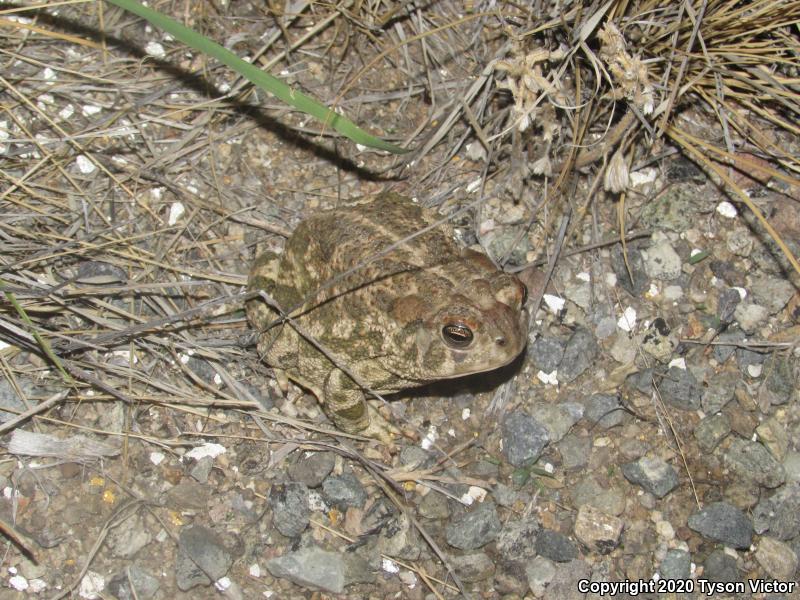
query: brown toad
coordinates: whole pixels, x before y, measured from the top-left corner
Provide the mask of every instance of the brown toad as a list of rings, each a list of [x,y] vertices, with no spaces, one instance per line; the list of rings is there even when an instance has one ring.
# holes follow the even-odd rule
[[[386,193],[356,201],[346,207],[320,212],[301,223],[288,240],[282,255],[267,252],[256,258],[249,275],[248,288],[265,292],[283,311],[291,311],[292,322],[281,321],[279,313],[260,296],[247,303],[248,318],[258,333],[258,353],[272,368],[284,388],[287,377],[314,393],[338,428],[344,431],[387,439],[388,424],[365,403],[365,388],[381,394],[395,392],[436,381],[492,370],[512,362],[526,344],[528,323],[524,286],[516,277],[498,270],[486,255],[456,245],[449,225],[438,225],[408,241],[401,241],[440,220],[438,215],[397,194]]]

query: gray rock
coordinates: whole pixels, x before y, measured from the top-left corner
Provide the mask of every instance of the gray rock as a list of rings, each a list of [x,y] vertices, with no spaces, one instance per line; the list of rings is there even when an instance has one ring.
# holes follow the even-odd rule
[[[681,258],[667,239],[664,238],[657,241],[646,250],[643,254],[645,269],[650,278],[665,281],[670,281],[680,277],[682,270],[682,262]],[[656,240],[656,233],[652,238]]]
[[[765,322],[768,316],[768,310],[763,306],[751,303],[742,303],[737,306],[734,313],[735,318],[742,330],[747,333],[755,333],[761,324]]]
[[[764,380],[759,390],[759,399],[762,400],[764,406],[773,405],[781,405],[789,402],[796,393],[798,386],[798,377],[793,367],[796,363],[796,359],[781,355],[774,354],[764,361],[763,370]]]
[[[224,576],[232,564],[232,557],[217,534],[202,525],[194,524],[183,527],[179,535],[178,554],[176,560],[176,583],[180,590],[186,591],[200,585],[208,585]]]
[[[607,394],[594,394],[585,400],[585,416],[588,421],[597,425],[603,429],[607,429],[619,425],[627,414],[620,401],[618,396]]]
[[[705,413],[711,415],[719,412],[733,399],[736,386],[741,377],[740,373],[730,370],[726,370],[714,376],[708,384],[708,387],[703,391],[701,401],[702,407]]]
[[[670,549],[660,564],[659,573],[662,579],[689,579],[691,572],[691,557],[689,553],[683,550],[677,549]]]
[[[295,552],[291,552],[270,560],[266,563],[266,567],[273,576],[289,580],[298,585],[337,594],[342,594],[346,586],[359,582],[368,582],[373,579],[364,560],[353,554],[346,555],[336,552],[328,551],[315,547],[305,547]]]
[[[736,359],[739,369],[744,372],[748,372],[748,367],[752,365],[762,365],[768,356],[766,353],[755,351],[757,350],[741,347],[736,349]]]
[[[621,245],[615,245],[611,252],[611,266],[616,276],[618,284],[630,294],[635,297],[639,297],[649,287],[649,278],[646,272],[643,258],[641,250],[633,246],[628,246],[627,251],[628,260],[633,276],[633,280],[631,280],[630,274],[626,265],[623,251]]]
[[[0,381],[0,422],[5,422],[14,418],[19,414],[25,412],[27,408],[18,395],[16,391],[6,379],[2,378]]]
[[[737,348],[735,344],[743,342],[746,338],[746,334],[742,331],[738,329],[724,331],[716,337],[719,344],[714,346],[713,353],[715,359],[721,364],[725,362],[734,353]],[[730,345],[722,344],[727,341]]]
[[[536,461],[549,441],[549,435],[547,429],[527,413],[517,410],[507,415],[503,423],[503,450],[510,464],[516,467],[528,466]]]
[[[107,586],[107,590],[119,600],[149,600],[154,597],[160,586],[159,580],[148,572],[142,569],[133,563],[123,571],[112,578]]]
[[[689,527],[712,541],[716,541],[735,548],[748,548],[752,542],[753,527],[750,521],[744,513],[732,505],[725,502],[716,502],[708,505],[699,511],[691,515],[688,520]]]
[[[287,537],[295,537],[302,533],[309,524],[310,510],[308,505],[309,491],[305,484],[296,482],[274,483],[269,492],[269,503],[273,512],[273,524],[280,533]]]
[[[504,484],[498,483],[491,489],[492,497],[498,505],[504,507],[511,507],[516,502],[520,500],[523,496],[523,494]]]
[[[558,371],[559,380],[565,383],[569,383],[573,381],[589,368],[597,354],[598,350],[597,342],[593,334],[588,329],[580,327],[576,329],[568,341]]]
[[[638,393],[649,397],[653,390],[653,379],[655,370],[652,368],[647,368],[629,375],[625,381],[625,388],[631,392],[638,392]]]
[[[741,301],[741,296],[737,289],[727,288],[720,291],[718,303],[717,316],[721,324],[727,325],[733,322],[736,308]]]
[[[562,600],[585,600],[586,594],[579,592],[579,587],[578,582],[583,579],[590,579],[591,570],[588,564],[581,560],[576,559],[567,563],[560,563],[555,565],[556,572],[546,589],[546,597]]]
[[[679,485],[678,477],[673,467],[659,457],[642,457],[636,461],[624,464],[622,468],[623,475],[631,482],[639,485],[648,492],[658,498],[662,498]]]
[[[757,303],[764,306],[770,314],[776,314],[784,308],[796,291],[794,287],[786,278],[766,276],[756,277],[749,288],[753,297]]]
[[[775,459],[764,446],[756,442],[738,438],[734,440],[723,456],[724,464],[741,476],[745,477],[767,488],[774,488],[780,486],[787,478],[782,464]]]
[[[789,581],[795,579],[794,576],[798,566],[798,557],[792,548],[788,544],[769,537],[763,537],[758,544],[755,555],[758,562],[769,576],[780,581]]]
[[[668,187],[664,194],[656,201],[647,203],[643,208],[641,216],[643,227],[649,227],[661,231],[665,229],[676,232],[684,232],[693,227],[697,224],[701,212],[708,210],[715,194],[698,192],[698,186],[696,182],[683,180]]]
[[[727,415],[720,413],[705,418],[696,425],[694,432],[695,437],[701,450],[709,454],[730,432],[731,428],[730,420]]]
[[[545,587],[552,581],[556,574],[556,568],[553,562],[542,556],[536,556],[531,562],[526,565],[525,572],[531,592],[537,597],[544,597]]]
[[[792,450],[789,450],[786,455],[783,462],[784,468],[787,475],[787,482],[800,482],[800,452]]]
[[[535,514],[516,520],[511,520],[505,523],[497,538],[495,546],[498,560],[508,568],[522,573],[525,567],[536,555],[535,541],[540,528]]]
[[[574,424],[583,416],[584,408],[582,405],[571,402],[563,402],[558,404],[552,404],[536,403],[532,409],[532,417],[547,429],[549,441],[554,442],[561,440],[569,431]]]
[[[326,478],[322,485],[323,494],[328,502],[343,511],[350,507],[361,508],[365,503],[368,496],[366,491],[361,483],[354,473],[348,471],[338,475],[333,475]]]
[[[189,473],[192,478],[199,483],[203,484],[207,482],[214,462],[213,458],[207,456],[197,460],[196,460],[190,469]]]
[[[143,518],[137,514],[123,521],[118,525],[110,530],[106,542],[112,555],[117,558],[130,559],[134,556],[152,540],[151,536],[148,531]]]
[[[680,409],[687,410],[695,410],[700,409],[702,393],[702,389],[693,374],[687,369],[683,369],[676,367],[671,367],[660,381],[659,387],[662,399],[666,402]]]
[[[571,492],[572,501],[574,506],[580,506],[587,504],[596,508],[604,513],[617,516],[623,512],[625,507],[625,498],[619,487],[611,487],[607,488],[600,485],[593,476],[588,476],[575,484]]]
[[[402,465],[411,469],[421,468],[427,465],[432,459],[431,454],[418,446],[410,445],[411,446],[406,446],[401,450],[399,459]]]
[[[566,346],[566,341],[552,337],[542,337],[537,338],[531,343],[529,343],[527,353],[533,365],[538,369],[546,373],[550,373],[558,367],[562,360]]]
[[[568,562],[578,557],[578,549],[575,543],[566,536],[558,532],[546,529],[542,529],[536,537],[535,549],[538,554],[556,562]]]
[[[592,439],[587,436],[581,437],[571,434],[566,436],[559,442],[557,447],[562,457],[562,469],[567,470],[581,469],[588,464],[591,451]]]
[[[331,452],[315,452],[302,456],[294,463],[289,467],[288,472],[289,476],[292,480],[303,484],[311,489],[319,487],[332,471],[335,463],[335,455]]]
[[[418,507],[420,516],[429,519],[447,519],[450,515],[450,510],[448,501],[446,497],[440,493],[431,491],[421,499]]]
[[[712,582],[727,583],[731,583],[741,581],[735,558],[727,554],[722,549],[716,549],[707,558],[704,564],[704,578]]]
[[[502,527],[493,503],[485,502],[475,509],[459,517],[447,525],[445,532],[447,543],[462,550],[474,550],[482,547],[490,542],[495,540],[500,532]]]
[[[753,510],[753,520],[756,533],[761,534],[769,532],[770,536],[782,541],[786,541],[800,536],[800,482],[792,482],[785,485],[769,498],[760,501]]]
[[[184,477],[178,484],[171,488],[165,493],[164,498],[165,503],[168,507],[178,511],[206,511],[210,492],[210,487]]]
[[[450,557],[449,561],[459,577],[464,583],[471,583],[480,581],[490,578],[494,573],[495,567],[493,561],[485,553],[480,552]]]

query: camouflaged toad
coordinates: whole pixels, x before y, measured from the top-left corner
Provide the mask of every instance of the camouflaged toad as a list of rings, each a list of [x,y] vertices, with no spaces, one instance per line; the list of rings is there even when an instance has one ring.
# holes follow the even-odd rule
[[[265,362],[272,366],[284,389],[288,378],[314,393],[338,428],[348,433],[361,433],[386,440],[392,427],[365,403],[365,387],[379,393],[391,393],[437,381],[495,369],[511,362],[526,346],[528,317],[524,307],[526,290],[518,279],[497,269],[486,255],[456,245],[450,226],[439,225],[381,255],[387,248],[436,222],[440,216],[395,193],[386,193],[340,208],[320,212],[301,223],[287,242],[282,256],[270,252],[260,255],[251,267],[248,288],[265,292],[283,310],[291,310],[295,325],[280,320],[280,314],[259,296],[246,306],[249,320],[258,333],[258,350]]]

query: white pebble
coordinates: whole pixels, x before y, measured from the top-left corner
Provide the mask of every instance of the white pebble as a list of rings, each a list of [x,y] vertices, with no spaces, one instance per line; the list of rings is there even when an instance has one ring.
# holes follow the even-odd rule
[[[636,311],[633,307],[629,306],[624,310],[623,314],[617,322],[617,326],[624,331],[631,332],[635,327],[637,319],[637,315]]]
[[[95,164],[85,155],[79,155],[76,159],[76,165],[79,171],[83,174],[89,174],[96,170]]]
[[[166,57],[166,53],[164,47],[160,43],[153,41],[149,41],[145,47],[145,52],[149,55],[155,58],[162,59]]]
[[[168,223],[170,226],[175,225],[180,218],[184,214],[185,210],[184,205],[180,202],[175,202],[171,205],[168,219]]]
[[[724,217],[732,219],[738,215],[738,212],[734,205],[727,201],[722,201],[717,205],[716,210],[718,213]]]
[[[543,299],[545,303],[552,312],[557,314],[559,312],[564,308],[565,304],[565,299],[557,296],[548,294],[544,294]]]

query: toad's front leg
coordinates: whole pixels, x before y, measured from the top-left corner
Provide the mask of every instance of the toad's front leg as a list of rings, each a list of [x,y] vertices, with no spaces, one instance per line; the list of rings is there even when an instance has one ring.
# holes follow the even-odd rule
[[[393,444],[396,436],[400,435],[399,429],[390,423],[380,414],[376,408],[366,401],[363,389],[345,373],[339,369],[333,369],[329,374],[326,380],[324,390],[324,402],[327,413],[334,423],[336,427],[345,432],[371,437],[387,444]]]

